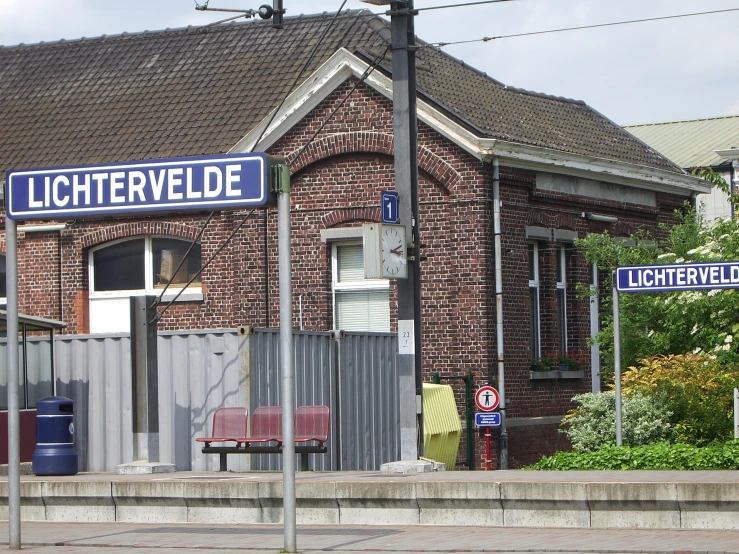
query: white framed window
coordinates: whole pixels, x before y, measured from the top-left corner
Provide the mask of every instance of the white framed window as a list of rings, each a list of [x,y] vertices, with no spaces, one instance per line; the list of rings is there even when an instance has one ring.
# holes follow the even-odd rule
[[[381,279],[365,279],[363,246],[361,241],[356,240],[332,241],[332,287],[334,328],[344,330],[390,332],[389,280]]]
[[[90,333],[117,332],[128,332],[130,328],[130,296],[159,295],[167,287],[163,300],[171,300],[182,290],[201,267],[201,252],[199,244],[195,244],[184,262],[180,264],[191,245],[191,241],[161,236],[138,236],[110,242],[92,249],[88,259],[90,311]],[[198,301],[203,299],[200,275],[177,297],[177,301]]]
[[[538,242],[528,242],[528,249],[529,288],[530,334],[530,343],[532,355],[536,358],[541,358],[540,316],[540,291],[539,268],[539,247]]]
[[[567,316],[567,281],[566,250],[565,246],[561,244],[557,246],[557,268],[556,266],[557,281],[556,285],[557,291],[557,307],[558,327],[559,349],[559,353],[566,353],[568,349]]]

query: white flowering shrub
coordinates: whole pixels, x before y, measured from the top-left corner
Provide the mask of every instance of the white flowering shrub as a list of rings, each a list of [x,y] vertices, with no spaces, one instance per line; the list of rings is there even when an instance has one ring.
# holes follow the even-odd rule
[[[615,392],[602,392],[577,395],[572,399],[580,406],[569,412],[563,421],[560,431],[567,435],[575,450],[581,452],[597,451],[605,446],[616,444],[615,420]],[[650,444],[669,439],[671,434],[671,427],[669,420],[672,414],[663,404],[641,394],[635,394],[622,398],[622,440],[624,445],[637,446]]]

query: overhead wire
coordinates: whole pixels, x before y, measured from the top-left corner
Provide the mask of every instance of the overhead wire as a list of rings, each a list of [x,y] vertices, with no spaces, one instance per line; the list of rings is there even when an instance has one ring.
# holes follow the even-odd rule
[[[232,239],[243,226],[255,211],[253,208],[244,218],[241,222],[231,234],[202,266],[179,291],[176,296],[167,303],[162,311],[157,313],[153,321],[158,321],[169,308],[190,285],[199,277],[202,272],[215,258]]]
[[[336,19],[346,4],[347,0],[343,0],[339,8],[332,19],[323,31],[319,40],[315,43],[311,52],[308,58],[288,89],[277,107],[273,112],[268,122],[261,131],[259,136],[250,150],[252,153],[258,145],[266,131],[272,123],[274,119],[297,84],[298,81],[312,61],[320,45]],[[201,267],[188,282],[186,285],[181,288],[174,298],[167,303],[162,311],[157,313],[151,323],[159,320],[169,308],[179,297],[194,281],[233,238],[251,216],[254,212],[253,208],[244,218],[234,231],[222,244],[216,251]],[[198,236],[191,244],[185,256],[183,257],[174,274],[175,274],[185,262],[188,255],[196,243],[202,236],[215,211],[212,211],[203,225]],[[168,286],[168,284],[156,300],[154,305],[159,305]],[[207,10],[207,0],[203,7]],[[235,18],[244,17],[240,15]],[[196,1],[196,7],[199,6]]]
[[[376,68],[380,60],[384,58],[390,48],[388,45],[383,52],[376,57],[357,81],[344,97],[315,131],[305,144],[300,149],[294,157],[295,158],[299,157],[329,122],[362,82],[363,83]]]
[[[647,22],[715,14],[739,11],[739,7],[726,9],[691,13],[640,19],[589,25],[520,33],[490,37],[483,37],[479,39],[471,39],[456,41],[428,43],[419,47],[443,47],[453,45],[466,44],[478,42],[487,42],[493,40],[545,34],[588,29]]]

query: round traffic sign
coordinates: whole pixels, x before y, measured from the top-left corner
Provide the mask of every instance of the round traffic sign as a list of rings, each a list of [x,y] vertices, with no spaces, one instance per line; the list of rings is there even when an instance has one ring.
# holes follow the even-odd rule
[[[493,411],[498,407],[500,400],[500,396],[497,390],[491,386],[485,385],[478,389],[475,395],[475,402],[478,408],[483,411]]]

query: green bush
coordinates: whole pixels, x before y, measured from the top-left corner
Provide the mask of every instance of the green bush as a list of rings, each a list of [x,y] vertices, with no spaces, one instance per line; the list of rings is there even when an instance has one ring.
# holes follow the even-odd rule
[[[733,435],[733,389],[739,386],[739,367],[733,363],[719,362],[713,355],[687,353],[682,355],[654,356],[640,360],[637,365],[628,369],[622,376],[622,391],[625,397],[634,394],[645,395],[665,405],[672,414],[671,419],[675,441],[698,445],[703,445],[718,441],[730,440]]]
[[[685,444],[672,444],[664,442],[650,445],[634,447],[623,446],[619,447],[609,446],[599,451],[583,453],[571,452],[561,452],[549,457],[545,457],[535,464],[524,469],[533,470],[735,470],[739,469],[739,439],[724,443],[718,443],[703,447],[698,447]]]
[[[608,445],[616,445],[615,420],[615,394],[611,392],[579,394],[572,399],[580,406],[565,416],[560,431],[567,435],[575,450],[581,452],[596,451]],[[672,414],[664,405],[639,393],[635,393],[630,396],[622,398],[622,443],[634,446],[649,444],[670,438],[671,432],[669,420]]]

